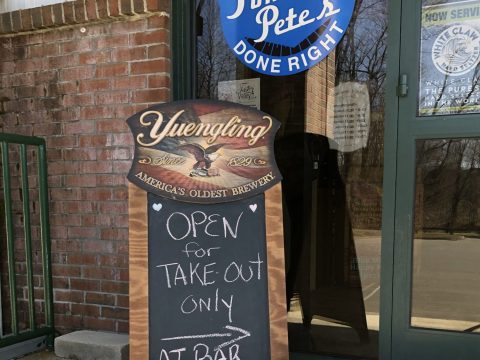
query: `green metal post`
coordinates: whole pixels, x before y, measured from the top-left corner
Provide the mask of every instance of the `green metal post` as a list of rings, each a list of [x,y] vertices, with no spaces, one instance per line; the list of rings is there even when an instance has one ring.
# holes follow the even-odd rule
[[[1,142],[3,169],[3,180],[4,194],[5,210],[7,246],[8,269],[9,281],[9,288],[11,312],[11,329],[14,336],[18,334],[17,302],[16,281],[14,246],[13,231],[11,187],[10,180],[9,157],[8,142]]]
[[[50,230],[48,206],[48,198],[47,194],[48,182],[46,164],[46,149],[45,142],[38,147],[39,192],[40,202],[41,237],[42,239],[42,256],[45,298],[45,307],[46,325],[53,330],[54,326],[53,290],[52,281],[51,256]],[[52,333],[48,339],[50,347],[53,347],[54,334]]]
[[[30,330],[36,330],[35,315],[34,293],[33,278],[32,242],[30,220],[30,208],[29,187],[28,178],[27,155],[27,144],[21,144],[20,147],[21,172],[22,180],[23,208],[24,227],[25,247],[27,278],[29,312]]]

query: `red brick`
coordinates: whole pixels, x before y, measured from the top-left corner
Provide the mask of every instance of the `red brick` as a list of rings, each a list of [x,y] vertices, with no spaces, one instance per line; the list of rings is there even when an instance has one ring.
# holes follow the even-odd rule
[[[99,78],[107,78],[112,77],[123,76],[128,74],[128,64],[124,63],[118,63],[116,64],[110,64],[97,66],[96,77]]]
[[[68,289],[69,287],[69,282],[68,278],[60,277],[52,277],[52,279],[53,287],[56,289]]]
[[[157,88],[170,88],[170,77],[165,75],[149,75],[148,78],[148,86],[150,89]]]
[[[65,176],[65,186],[74,186],[89,187],[93,187],[97,186],[97,180],[96,176],[90,175],[78,175],[74,176]]]
[[[112,192],[111,188],[85,188],[81,190],[82,199],[88,200],[105,201],[112,200]]]
[[[79,54],[79,63],[83,65],[84,64],[96,64],[107,63],[111,61],[111,51],[109,50],[105,50],[101,51],[98,51],[86,52]]]
[[[57,189],[50,189],[50,193],[51,199],[55,201],[60,200],[60,201],[69,200],[77,200],[79,197],[80,192],[79,189],[71,188],[59,188]]]
[[[116,89],[138,89],[145,88],[147,80],[146,76],[140,75],[142,76],[131,76],[115,78],[113,80],[113,88]]]
[[[90,162],[82,162],[80,166],[80,169],[81,173],[86,174],[93,174],[112,173],[113,168],[112,167],[112,162],[108,161],[94,161]]]
[[[100,317],[100,306],[87,304],[71,304],[71,311],[72,315],[80,315],[90,317]]]
[[[71,265],[84,265],[82,266],[91,265],[97,265],[97,255],[95,254],[73,253],[75,254],[67,254],[67,263]]]
[[[129,0],[120,0],[121,8],[121,13],[125,15],[129,15],[133,14],[133,10],[131,5],[131,1]]]
[[[104,1],[97,1],[96,3],[98,11],[98,15],[100,19],[104,19],[108,18],[108,1]]]
[[[65,213],[69,214],[86,213],[90,213],[94,212],[95,206],[92,202],[88,201],[65,201],[63,204],[63,208]]]
[[[85,107],[80,110],[80,117],[84,119],[109,119],[113,117],[113,109],[109,107],[101,106],[88,106],[90,107]]]
[[[130,45],[143,45],[159,43],[166,43],[169,39],[169,31],[162,29],[160,30],[156,30],[147,32],[135,33],[129,35],[130,39]]]
[[[119,11],[118,1],[114,0],[108,0],[108,8],[109,16],[114,17],[116,17],[120,15],[120,9]]]
[[[96,125],[97,133],[105,133],[109,134],[114,132],[127,131],[128,127],[125,120],[123,119],[112,119],[108,120],[100,120],[96,122]]]
[[[60,147],[58,148],[67,147],[76,147],[77,145],[77,137],[75,136],[69,136],[59,135],[61,136],[57,136],[49,137],[47,140],[47,146],[50,147]]]
[[[94,99],[93,95],[89,94],[81,94],[79,95],[66,95],[62,97],[63,101],[63,106],[67,107],[76,106],[84,106],[93,105],[94,103]]]
[[[81,93],[88,93],[106,90],[109,90],[111,87],[111,83],[110,79],[93,79],[91,80],[85,80],[80,82],[79,91]]]
[[[50,55],[47,59],[49,68],[54,68],[52,69],[61,68],[76,66],[79,64],[79,55],[75,53],[73,54],[54,56],[52,55],[56,55],[56,53],[52,53],[50,58]],[[44,54],[46,55],[42,55],[42,56],[46,56],[49,54]],[[58,54],[58,49],[57,52]]]
[[[75,17],[74,2],[64,2],[63,4],[64,20],[66,24],[71,24],[75,23]]]
[[[128,230],[124,229],[121,229],[111,228],[109,229],[101,229],[100,235],[100,239],[103,240],[128,240]],[[117,264],[110,264],[110,266],[117,266]],[[109,264],[104,264],[102,261],[102,264],[107,265]]]
[[[121,295],[117,295],[117,306],[122,307],[128,307],[129,305],[129,297],[125,295],[126,296]]]
[[[82,23],[86,21],[87,20],[84,3],[86,1],[84,0],[78,0],[74,2],[75,14],[75,19],[77,23]]]
[[[155,16],[149,17],[148,20],[148,29],[169,29],[170,27],[170,20],[168,16],[156,15]]]
[[[30,9],[24,9],[20,11],[22,23],[22,28],[24,31],[28,31],[32,29],[33,29],[33,27]]]
[[[97,150],[97,158],[100,160],[124,160],[131,159],[131,153],[129,148],[114,148],[112,149],[105,149]],[[99,121],[98,123],[97,121],[97,127],[98,125]]]
[[[71,288],[72,290],[91,291],[99,291],[100,289],[100,282],[95,280],[81,279],[75,279],[71,278],[70,281]]]
[[[38,29],[43,27],[43,20],[41,8],[37,7],[39,8],[32,8],[31,11],[33,27],[34,29]]]
[[[129,159],[129,161],[116,161],[115,163],[115,167],[113,168],[113,172],[116,173],[120,174],[124,174],[126,175],[129,171],[132,165],[132,163]]]
[[[136,103],[156,103],[168,100],[170,95],[169,89],[162,88],[164,89],[159,89],[141,90],[135,91],[133,96],[132,101]]]
[[[170,49],[169,45],[165,44],[161,44],[157,45],[153,45],[148,47],[148,58],[150,59],[161,58],[170,57]]]
[[[12,29],[14,32],[18,32],[22,30],[22,25],[21,14],[19,10],[11,12],[12,28]]]
[[[56,56],[59,52],[59,48],[58,44],[53,43],[51,44],[45,44],[33,45],[28,47],[29,55],[30,58],[52,56]]]
[[[112,145],[116,146],[120,146],[133,145],[133,137],[131,133],[130,132],[128,133],[121,133],[113,134],[112,137]]]
[[[113,194],[113,199],[116,200],[127,200],[128,198],[128,189],[126,188],[118,188],[118,187],[114,189]],[[115,218],[116,224],[120,226],[122,223],[119,216]],[[128,219],[127,220],[126,218],[124,223],[126,223]]]
[[[86,6],[87,16],[88,20],[94,20],[98,18],[97,15],[97,9],[96,4],[97,0],[85,0]]]
[[[120,104],[129,102],[129,95],[128,91],[114,91],[116,92],[111,92],[99,93],[95,95],[95,102],[98,106],[99,105]]]
[[[147,10],[150,11],[165,10],[160,8],[159,7],[159,0],[146,0]]]
[[[92,253],[96,254],[101,253],[110,253],[112,254],[116,252],[116,248],[113,244],[113,243],[109,241],[90,240],[86,240],[84,241],[83,242],[83,249],[84,253]]]
[[[112,53],[112,60],[115,61],[120,62],[125,61],[142,60],[146,58],[146,56],[147,52],[146,47],[142,46],[140,47],[126,47],[114,49]]]
[[[118,186],[125,185],[127,184],[127,180],[125,176],[126,175],[110,174],[100,174],[102,175],[97,175],[96,179],[98,187],[99,186]]]
[[[41,8],[43,19],[43,25],[47,27],[49,27],[53,26],[54,23],[53,18],[53,8],[50,4],[49,6],[44,6]]]
[[[111,281],[102,281],[101,284],[101,291],[108,293],[115,294],[128,294],[129,290],[129,283],[127,282]]]
[[[62,53],[66,54],[68,53],[82,51],[80,52],[90,51],[94,48],[93,47],[91,39],[87,38],[82,38],[84,39],[77,39],[70,41],[61,44]]]
[[[97,232],[98,234],[97,228],[77,227],[69,227],[68,230],[68,236],[69,238],[74,240],[79,239],[91,239],[97,237]]]
[[[133,0],[134,12],[138,14],[140,14],[145,13],[146,10],[144,5],[144,0]]]
[[[108,49],[113,49],[117,47],[124,46],[128,46],[128,36],[122,35],[112,35],[110,36],[98,37],[92,40],[93,43],[97,50]],[[113,24],[112,27],[112,33],[116,33],[113,29]]]
[[[99,212],[104,213],[127,214],[128,212],[128,204],[123,201],[109,201],[111,202],[107,202],[99,203]]]
[[[80,291],[64,290],[55,289],[54,292],[54,301],[57,302],[67,302],[80,303],[84,301],[84,293]],[[57,267],[54,264],[53,268]]]
[[[128,334],[130,331],[130,329],[128,321],[119,321],[121,320],[117,321],[117,327],[116,331],[119,333],[121,333]],[[128,307],[128,303],[127,301],[127,305]]]
[[[109,319],[100,318],[92,317],[84,317],[83,320],[83,328],[86,329],[92,329],[106,331],[115,331],[115,323],[113,320]]]
[[[170,65],[168,61],[164,59],[159,60],[154,60],[139,62],[135,62],[131,64],[131,75],[147,74],[158,73],[164,73],[170,71]]]
[[[88,148],[84,149],[80,148],[81,149],[62,149],[63,155],[64,160],[70,161],[75,160],[96,160],[97,157],[96,152],[97,150],[93,148]]]
[[[94,68],[91,66],[85,66],[81,67],[76,67],[65,69],[61,69],[60,72],[60,78],[62,81],[81,80],[92,78],[94,75]]]
[[[78,277],[81,275],[81,271],[79,266],[73,266],[65,265],[53,264],[52,267],[52,272],[53,276],[59,276],[70,277],[68,276]]]
[[[145,19],[140,19],[142,20],[130,21],[119,21],[112,24],[112,33],[115,34],[128,34],[138,32],[142,32],[146,31],[147,27],[147,23]],[[127,39],[128,35],[122,35]]]
[[[82,271],[83,275],[84,278],[91,279],[106,279],[119,280],[119,270],[115,268],[111,267],[84,267]],[[114,305],[114,303],[106,303],[106,305]]]
[[[52,11],[53,13],[53,17],[54,25],[58,25],[57,26],[64,24],[63,13],[61,4],[54,4],[53,7]]]
[[[129,313],[128,309],[115,307],[102,307],[102,317],[112,319],[117,319],[128,320],[129,318]]]
[[[53,239],[52,242],[52,251],[55,252],[76,252],[80,251],[81,247],[79,242],[70,240],[63,240]],[[57,274],[53,272],[53,276],[57,276]],[[62,276],[64,274],[58,274],[58,276]]]

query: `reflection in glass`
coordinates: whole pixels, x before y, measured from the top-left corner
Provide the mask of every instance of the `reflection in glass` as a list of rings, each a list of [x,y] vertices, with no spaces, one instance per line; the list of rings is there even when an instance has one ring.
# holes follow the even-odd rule
[[[417,141],[415,227],[413,258],[413,273],[411,325],[417,327],[480,333],[480,271],[478,266],[480,254],[480,190],[478,186],[480,179],[480,139],[442,139]]]
[[[223,39],[216,2],[212,0],[197,0],[197,96],[201,98],[222,99],[223,88],[231,86],[233,93],[246,83],[259,85],[260,109],[281,121],[275,145],[276,158],[284,179],[282,183],[284,202],[284,224],[289,332],[289,348],[293,352],[323,353],[373,359],[378,358],[382,176],[383,172],[384,81],[386,72],[387,4],[385,0],[371,0],[357,1],[351,24],[342,41],[328,57],[307,71],[287,77],[275,77],[263,75],[245,67],[234,58]]]

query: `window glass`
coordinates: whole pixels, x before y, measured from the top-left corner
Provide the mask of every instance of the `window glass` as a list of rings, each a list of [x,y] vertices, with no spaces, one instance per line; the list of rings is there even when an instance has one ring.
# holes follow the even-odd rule
[[[480,171],[480,139],[437,139],[417,141],[416,172],[416,184],[415,229],[413,254],[412,299],[411,325],[415,327],[428,328],[476,333],[480,333],[480,273],[478,269],[478,257],[480,253],[480,190],[478,186]]]
[[[369,0],[357,1],[350,24],[341,42],[326,58],[306,71],[288,76],[271,76],[258,73],[246,67],[238,61],[224,40],[217,2],[212,0],[196,0],[197,60],[197,97],[232,101],[256,107],[278,119],[282,125],[277,134],[275,146],[276,158],[283,176],[284,222],[289,339],[290,352],[343,355],[374,359],[378,357],[382,177],[383,173],[383,136],[385,96],[384,84],[386,72],[387,6],[386,0]],[[265,42],[264,46],[276,46]]]

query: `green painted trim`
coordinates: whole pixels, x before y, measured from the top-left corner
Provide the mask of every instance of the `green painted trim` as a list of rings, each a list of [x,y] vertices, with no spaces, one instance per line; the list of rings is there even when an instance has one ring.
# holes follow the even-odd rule
[[[41,229],[42,251],[42,260],[44,284],[45,310],[46,326],[49,328],[54,329],[54,303],[52,277],[51,243],[50,232],[48,194],[47,162],[46,155],[46,145],[42,145],[38,147],[38,166],[39,188],[40,213]],[[53,347],[54,333],[52,330],[47,340],[47,346]]]
[[[196,67],[195,44],[195,1],[189,0],[172,0],[172,67],[173,89],[172,96],[173,100],[183,100],[195,98],[195,71]]]
[[[12,204],[11,191],[10,172],[9,149],[7,142],[1,142],[2,160],[4,202],[5,210],[5,219],[6,233],[8,270],[9,288],[11,319],[11,329],[14,336],[19,334],[18,328],[16,279],[15,258],[15,248],[13,234],[13,225]]]
[[[26,136],[14,134],[4,133],[0,133],[0,142],[3,142],[19,144],[36,145],[38,146],[44,144],[45,144],[45,140],[41,138],[36,137]]]
[[[399,66],[400,62],[401,18],[402,4],[401,0],[391,0],[389,4],[389,16],[386,89],[386,106],[384,124],[385,128],[384,135],[384,167],[382,213],[381,271],[380,306],[379,359],[388,360],[392,358],[392,327],[393,297],[394,253],[395,225],[395,193],[397,178],[398,120],[398,99],[396,91],[400,74]]]

